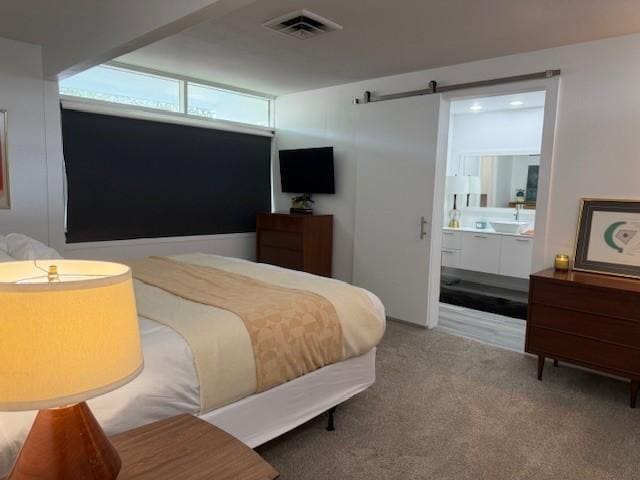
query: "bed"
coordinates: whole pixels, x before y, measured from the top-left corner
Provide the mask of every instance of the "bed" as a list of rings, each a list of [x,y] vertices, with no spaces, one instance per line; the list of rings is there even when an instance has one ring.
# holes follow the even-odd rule
[[[345,325],[342,320],[344,358],[263,390],[254,388],[246,380],[246,372],[235,379],[224,375],[244,362],[228,347],[234,343],[213,337],[211,351],[216,355],[216,363],[205,372],[216,379],[200,381],[204,371],[199,366],[193,338],[186,337],[156,317],[161,312],[172,310],[174,316],[186,318],[197,313],[203,306],[138,279],[135,284],[145,368],[135,380],[119,389],[89,401],[90,407],[109,435],[187,411],[222,428],[252,447],[262,444],[327,411],[374,384],[376,346],[384,332],[385,320],[384,309],[379,299],[369,292],[349,286],[337,280],[322,278],[273,266],[213,255],[191,254],[174,256],[163,260],[195,268],[214,268],[249,276],[259,281],[271,280],[282,287],[303,285],[332,297],[331,291],[336,288],[344,298],[332,298],[332,303],[349,302],[344,292],[365,302],[372,313],[362,325]],[[2,413],[0,417],[0,476],[7,473],[34,418],[35,412]],[[57,252],[26,237],[0,237],[0,260],[56,258]],[[208,398],[202,397],[205,387],[209,389]],[[213,309],[221,320],[224,314]],[[140,266],[133,265],[134,274]]]

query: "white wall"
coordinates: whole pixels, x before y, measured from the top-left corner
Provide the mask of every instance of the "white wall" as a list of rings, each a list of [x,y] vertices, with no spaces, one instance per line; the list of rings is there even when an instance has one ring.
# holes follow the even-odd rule
[[[551,187],[548,238],[545,262],[550,266],[555,252],[572,252],[580,198],[590,196],[640,198],[639,178],[640,126],[640,34],[622,37],[395,76],[279,97],[276,103],[277,148],[336,145],[337,192],[335,196],[320,199],[316,205],[318,212],[335,214],[336,222],[334,270],[338,278],[349,279],[353,256],[353,217],[359,149],[354,139],[355,131],[353,109],[366,107],[352,105],[351,101],[365,90],[371,90],[382,94],[422,88],[432,79],[443,85],[529,73],[554,68],[562,68]],[[277,206],[282,209],[289,207],[286,195],[277,195]],[[276,167],[275,186],[279,182]]]
[[[11,207],[8,211],[0,209],[0,234],[15,232],[24,233],[52,246],[65,256],[79,258],[120,259],[145,256],[192,252],[212,253],[250,259],[255,257],[255,233],[138,240],[65,245],[64,232],[63,163],[59,99],[57,82],[43,80],[41,48],[37,46],[0,38],[0,97],[0,109],[8,109],[8,154]]]
[[[40,47],[10,40],[0,39],[0,109],[8,110],[8,133],[7,137],[11,209],[7,210],[0,209],[0,232],[21,231],[44,242],[48,242],[47,199],[48,191],[45,146],[45,133],[43,103],[42,59]]]

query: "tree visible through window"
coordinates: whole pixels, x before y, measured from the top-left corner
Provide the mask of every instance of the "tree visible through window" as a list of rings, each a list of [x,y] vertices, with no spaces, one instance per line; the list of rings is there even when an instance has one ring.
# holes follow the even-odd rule
[[[159,110],[180,114],[267,127],[271,126],[270,113],[271,100],[265,96],[255,95],[209,85],[205,82],[195,83],[178,76],[150,73],[109,65],[101,65],[75,75],[60,82],[59,88],[60,94],[67,96]]]

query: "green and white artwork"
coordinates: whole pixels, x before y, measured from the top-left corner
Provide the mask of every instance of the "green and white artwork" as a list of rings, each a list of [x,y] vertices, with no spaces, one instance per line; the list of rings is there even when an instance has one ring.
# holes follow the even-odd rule
[[[602,211],[594,211],[592,215],[587,261],[610,263],[625,265],[640,266],[640,214]]]

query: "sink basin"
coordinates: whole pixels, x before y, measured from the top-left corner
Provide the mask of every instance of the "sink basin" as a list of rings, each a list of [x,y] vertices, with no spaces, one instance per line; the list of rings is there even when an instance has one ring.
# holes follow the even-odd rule
[[[520,232],[527,224],[527,222],[505,221],[490,221],[491,226],[493,227],[496,232],[501,233],[516,234]]]

